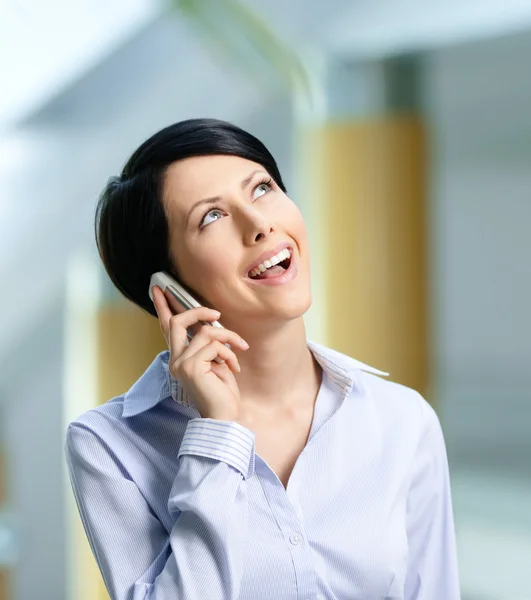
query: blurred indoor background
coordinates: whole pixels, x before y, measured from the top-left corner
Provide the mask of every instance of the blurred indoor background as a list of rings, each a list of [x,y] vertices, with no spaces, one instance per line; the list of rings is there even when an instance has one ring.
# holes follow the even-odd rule
[[[81,412],[125,390],[164,346],[156,321],[131,307],[114,293],[99,264],[93,236],[93,212],[99,192],[138,144],[161,127],[184,118],[208,116],[230,120],[260,137],[276,157],[290,193],[306,217],[312,243],[314,304],[307,316],[308,338],[332,346],[391,374],[390,378],[420,390],[436,408],[445,432],[451,472],[463,600],[530,600],[531,528],[531,0],[379,0],[185,0],[170,2],[154,0],[1,0],[0,17],[0,303],[0,600],[104,600],[106,596],[79,522],[65,469],[63,447],[66,424]]]

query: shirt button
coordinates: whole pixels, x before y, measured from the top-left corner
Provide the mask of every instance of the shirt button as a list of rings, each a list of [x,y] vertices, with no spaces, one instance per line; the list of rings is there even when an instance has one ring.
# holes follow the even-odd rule
[[[301,535],[297,533],[294,534],[290,536],[290,540],[293,545],[298,545],[301,543],[302,539]]]

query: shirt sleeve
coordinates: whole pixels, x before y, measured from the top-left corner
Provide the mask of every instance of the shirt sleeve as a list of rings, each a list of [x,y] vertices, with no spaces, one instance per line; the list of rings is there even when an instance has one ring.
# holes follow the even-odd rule
[[[192,598],[208,598],[212,600],[235,600],[239,597],[243,566],[243,552],[248,526],[248,500],[246,478],[252,474],[254,467],[254,433],[237,423],[210,419],[192,419],[188,424],[179,452],[179,465],[168,502],[168,510],[174,521],[170,532],[154,514],[138,487],[110,448],[91,429],[79,424],[71,424],[67,432],[65,448],[69,473],[76,501],[86,534],[112,600],[188,600]]]
[[[405,585],[405,600],[460,600],[460,594],[455,535],[448,464],[445,444],[439,420],[434,409],[421,397],[424,425],[417,450],[412,478],[407,501],[407,532],[409,548],[408,568]]]

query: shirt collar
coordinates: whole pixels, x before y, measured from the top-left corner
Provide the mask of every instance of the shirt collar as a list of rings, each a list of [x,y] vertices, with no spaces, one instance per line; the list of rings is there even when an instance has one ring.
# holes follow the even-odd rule
[[[184,392],[175,379],[170,375],[168,367],[169,351],[164,351],[157,356],[145,372],[134,384],[124,396],[122,417],[129,417],[135,416],[152,408],[164,400],[172,398],[192,414],[197,414],[192,401]],[[387,376],[388,374],[339,352],[312,341],[307,341],[308,346],[317,361],[331,380],[337,384],[345,395],[349,394],[356,382],[356,372],[361,370],[378,375]]]
[[[307,340],[308,346],[317,361],[331,380],[335,382],[343,392],[345,396],[349,394],[357,381],[355,376],[358,371],[364,371],[383,376],[387,376],[390,374],[379,370],[353,358],[337,351],[312,341]]]
[[[124,395],[122,417],[128,417],[135,416],[152,408],[165,399],[171,396],[170,381],[171,377],[168,369],[169,351],[164,351],[157,355],[151,364],[143,374]]]

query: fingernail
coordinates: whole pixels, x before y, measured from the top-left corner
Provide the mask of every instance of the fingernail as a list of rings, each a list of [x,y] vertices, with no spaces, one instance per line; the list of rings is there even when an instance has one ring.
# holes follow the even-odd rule
[[[212,311],[212,312],[219,317],[222,314],[219,311],[215,310]]]
[[[242,338],[241,343],[242,341],[242,346],[246,349],[247,349],[249,348],[249,344],[244,340]]]

